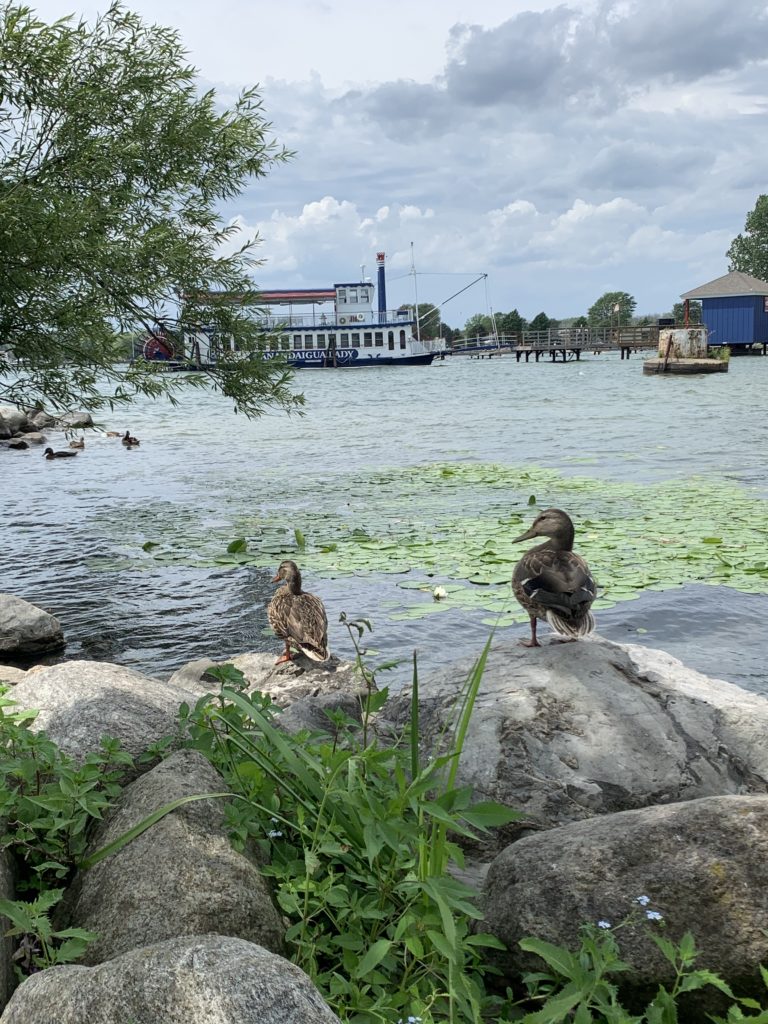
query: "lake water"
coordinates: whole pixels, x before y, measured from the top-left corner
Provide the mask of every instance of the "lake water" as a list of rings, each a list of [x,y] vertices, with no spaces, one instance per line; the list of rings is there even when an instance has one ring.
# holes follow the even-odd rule
[[[23,452],[0,451],[0,474],[5,524],[0,589],[44,607],[61,619],[68,643],[64,657],[114,661],[161,678],[197,656],[220,658],[247,650],[279,650],[267,631],[265,607],[274,589],[269,582],[287,541],[280,539],[271,565],[215,564],[230,540],[285,526],[289,543],[298,524],[310,543],[313,522],[326,529],[335,517],[353,532],[358,522],[375,535],[378,516],[389,531],[423,525],[425,493],[432,509],[443,497],[417,488],[421,469],[444,463],[543,467],[613,485],[645,483],[650,488],[703,475],[736,483],[752,498],[768,499],[768,358],[733,358],[729,373],[702,377],[643,377],[640,356],[622,362],[616,353],[565,364],[517,364],[512,357],[490,360],[447,359],[430,367],[302,372],[294,383],[307,397],[304,417],[271,414],[253,423],[235,415],[224,398],[194,391],[177,407],[141,399],[130,411],[103,415],[103,429],[129,430],[141,439],[141,448],[127,452],[117,440],[87,435],[86,448],[76,459],[47,462],[38,448]],[[765,629],[768,594],[692,582],[650,591],[598,612],[598,631],[606,637],[661,647],[700,670],[768,694]],[[370,618],[375,629],[368,642],[383,658],[405,657],[418,648],[422,672],[477,651],[488,636],[487,612],[447,606],[416,620],[400,614],[432,596],[401,586],[423,570],[418,564],[398,566],[399,572],[357,570],[351,576],[313,567],[298,549],[295,560],[305,563],[305,587],[322,595],[328,609],[332,649],[344,659],[353,652],[339,612]],[[453,497],[476,515],[498,516],[507,495],[478,488]],[[463,510],[446,502],[438,511],[443,535]],[[528,628],[522,623],[498,629],[503,639],[524,635]],[[398,506],[398,472],[415,467]],[[63,434],[50,433],[55,448],[65,445]],[[538,493],[539,507],[554,503]]]

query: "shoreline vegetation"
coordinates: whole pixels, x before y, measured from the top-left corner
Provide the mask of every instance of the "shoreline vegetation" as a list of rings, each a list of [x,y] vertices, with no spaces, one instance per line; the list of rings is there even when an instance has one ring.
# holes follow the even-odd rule
[[[315,666],[305,660],[276,667],[270,655],[244,655],[224,664],[194,662],[165,683],[98,662],[69,662],[24,673],[0,699],[6,828],[2,846],[16,884],[0,907],[10,920],[17,988],[0,1021],[25,1024],[48,1018],[54,1001],[62,1024],[85,1019],[97,1006],[89,978],[47,971],[48,966],[85,963],[107,999],[126,971],[134,978],[142,946],[162,989],[160,958],[209,954],[214,931],[220,958],[230,946],[244,964],[260,952],[285,999],[320,1001],[301,1019],[369,1024],[401,1021],[637,1024],[768,1019],[760,965],[713,964],[718,938],[688,925],[702,913],[694,893],[674,879],[693,860],[716,872],[720,853],[717,821],[729,830],[730,858],[718,879],[717,913],[730,943],[746,956],[741,937],[762,914],[757,892],[737,895],[745,869],[739,821],[763,829],[768,843],[768,764],[758,750],[768,719],[768,700],[697,675],[666,655],[596,641],[547,646],[536,654],[489,639],[476,662],[423,681],[414,656],[411,691],[391,696],[383,682],[393,663],[371,664],[363,647],[370,623],[344,619],[357,653],[355,665]],[[689,716],[704,701],[730,745],[729,768],[694,751],[668,797],[650,795],[678,754],[660,734],[622,802],[642,810],[616,810],[621,773],[599,787],[576,776],[599,776],[596,759],[618,756],[572,720],[573,685],[598,708],[618,751],[651,742],[626,730],[676,704],[680,730],[695,728],[699,744],[713,751],[725,738],[708,740]],[[534,761],[530,771],[544,774],[558,744],[581,743],[581,771],[568,768],[568,788],[547,781],[534,801],[515,761],[515,747],[488,748],[488,730],[509,737],[513,721]],[[149,1021],[156,1009],[123,995],[108,1019]],[[557,884],[542,870],[560,840],[562,875]],[[221,1018],[236,1024],[284,1020],[255,1012]],[[491,726],[487,712],[511,701],[507,726]],[[181,996],[167,1024],[196,1019]],[[112,707],[111,738],[102,738],[102,705]],[[624,829],[634,852],[618,853]],[[571,840],[581,867],[570,875]],[[534,722],[520,700],[535,698]],[[598,839],[604,821],[612,840]],[[252,985],[246,968],[237,985]]]

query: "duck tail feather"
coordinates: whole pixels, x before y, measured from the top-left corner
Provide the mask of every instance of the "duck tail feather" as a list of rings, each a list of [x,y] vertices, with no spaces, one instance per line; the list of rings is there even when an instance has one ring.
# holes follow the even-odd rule
[[[554,611],[548,610],[546,614],[547,622],[554,631],[562,635],[573,638],[583,637],[593,632],[595,628],[595,619],[590,611],[575,621],[565,618]]]
[[[321,650],[320,648],[312,647],[302,643],[299,647],[303,654],[304,654],[311,660],[317,662],[324,662],[328,660],[330,656],[330,651],[326,648]]]

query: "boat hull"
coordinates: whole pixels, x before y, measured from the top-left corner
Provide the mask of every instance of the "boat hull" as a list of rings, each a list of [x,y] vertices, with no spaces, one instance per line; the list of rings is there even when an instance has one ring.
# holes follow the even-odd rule
[[[396,355],[380,354],[368,355],[356,349],[337,349],[335,354],[323,350],[297,351],[268,351],[263,354],[267,358],[282,357],[293,369],[341,369],[382,366],[406,366],[431,365],[436,353],[432,352],[415,355]]]

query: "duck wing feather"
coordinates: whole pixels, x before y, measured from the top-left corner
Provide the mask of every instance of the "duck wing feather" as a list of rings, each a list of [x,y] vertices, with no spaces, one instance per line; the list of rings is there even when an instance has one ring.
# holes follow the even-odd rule
[[[594,630],[594,620],[590,612],[590,607],[596,596],[596,585],[585,559],[571,551],[562,551],[543,546],[526,553],[515,568],[512,581],[515,595],[524,607],[537,617],[547,619],[553,628],[568,635],[583,635]]]

